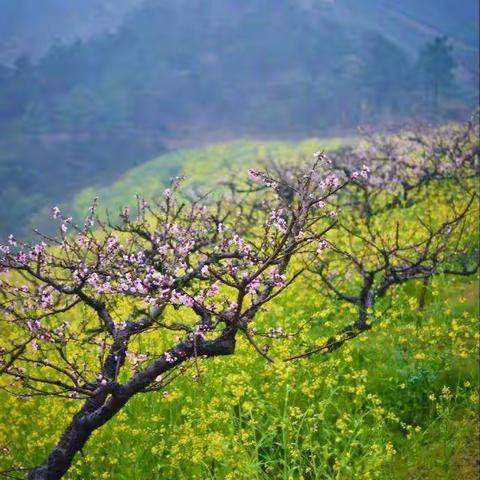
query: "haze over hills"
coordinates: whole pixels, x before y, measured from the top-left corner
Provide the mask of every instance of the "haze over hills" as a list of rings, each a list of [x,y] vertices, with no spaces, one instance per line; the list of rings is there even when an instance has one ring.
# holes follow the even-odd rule
[[[74,0],[70,1],[60,0],[0,0],[0,63],[12,63],[19,55],[26,54],[35,59],[45,55],[50,47],[55,43],[70,43],[80,39],[85,40],[103,32],[112,31],[122,23],[127,13],[144,1],[142,0]]]
[[[25,228],[33,215],[44,207],[67,200],[82,188],[109,184],[127,170],[169,149],[243,137],[283,139],[348,134],[365,123],[383,128],[417,119],[436,121],[464,117],[478,102],[478,6],[472,1],[454,2],[450,0],[423,1],[323,0],[222,0],[140,0],[69,2],[46,0],[41,2],[1,0],[0,58],[9,64],[0,69],[0,234]],[[432,43],[434,38],[446,33],[451,40]],[[13,62],[13,54],[26,53]]]
[[[325,12],[344,22],[378,31],[391,40],[400,44],[411,53],[433,36],[438,35],[447,35],[458,49],[457,56],[478,66],[479,25],[479,2],[447,0],[403,0],[399,1],[385,0],[298,0],[298,5],[307,10],[317,7],[323,7]],[[66,2],[62,0],[2,0],[0,20],[0,63],[13,62],[19,55],[26,54],[39,59],[55,42],[70,43],[78,39],[85,40],[106,31],[113,31],[122,25],[131,12],[146,3],[153,3],[152,0],[87,0]]]
[[[474,86],[478,85],[479,65],[479,2],[447,0],[347,0],[338,0],[334,3],[336,11],[336,18],[350,19],[351,23],[360,24],[377,31],[404,49],[408,54],[413,55],[427,42],[436,36],[448,36],[454,48],[454,54],[458,64],[457,75]]]

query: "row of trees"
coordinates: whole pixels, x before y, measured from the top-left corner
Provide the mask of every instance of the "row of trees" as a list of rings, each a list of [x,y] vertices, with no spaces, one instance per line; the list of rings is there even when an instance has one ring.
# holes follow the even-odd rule
[[[320,347],[293,344],[289,361],[331,351],[373,326],[375,304],[398,285],[413,280],[427,281],[436,274],[470,275],[478,270],[478,247],[476,236],[478,200],[474,193],[479,172],[478,119],[464,126],[453,126],[433,132],[370,139],[361,149],[340,151],[328,159],[318,151],[311,160],[293,164],[268,163],[264,170],[249,170],[247,183],[237,178],[221,198],[200,197],[188,200],[176,179],[158,204],[150,205],[139,197],[135,213],[125,207],[117,221],[99,219],[95,203],[83,225],[76,225],[56,207],[51,211],[60,228],[57,237],[41,236],[39,243],[24,243],[11,235],[8,243],[0,246],[0,325],[6,334],[0,341],[1,388],[20,397],[46,395],[78,400],[81,406],[43,464],[30,471],[30,480],[61,479],[93,432],[114,417],[133,396],[161,390],[188,368],[196,370],[206,358],[234,355],[237,337],[244,336],[255,352],[271,363],[265,344],[275,338],[288,341],[295,337],[277,329],[265,332],[255,326],[257,314],[302,275],[311,275],[322,294],[327,289],[342,302],[349,302],[358,308],[358,319]],[[155,337],[154,347],[145,347],[151,343],[137,340]]]
[[[348,94],[348,104],[342,105],[344,127],[351,126],[352,122],[358,124],[376,124],[383,121],[393,122],[413,116],[431,121],[437,121],[448,116],[448,104],[457,102],[461,104],[461,92],[455,80],[455,72],[456,64],[452,54],[452,48],[447,37],[437,37],[423,47],[413,61],[400,49],[379,35],[375,35],[367,43],[365,62],[347,58],[338,68],[338,80]]]
[[[218,78],[205,77],[205,65],[199,64],[194,51],[189,52],[189,59],[182,67],[188,70],[197,70],[198,79],[188,78],[185,87],[189,89],[188,98],[180,99],[173,112],[167,95],[181,86],[185,79],[175,85],[174,78],[179,65],[175,61],[170,65],[158,65],[158,59],[144,58],[145,65],[134,65],[144,69],[143,82],[130,76],[128,64],[112,67],[105,61],[117,42],[124,41],[122,35],[129,37],[127,31],[117,34],[119,38],[108,38],[84,45],[80,42],[70,46],[53,46],[49,55],[35,64],[25,55],[18,58],[12,67],[0,65],[0,89],[4,94],[0,99],[0,126],[9,126],[12,121],[20,121],[32,133],[67,132],[91,132],[99,130],[106,133],[114,129],[139,127],[156,130],[171,122],[158,115],[161,109],[180,117],[196,114],[187,103],[208,103],[208,109],[214,109],[219,101],[231,103],[237,99],[225,97],[228,83],[234,79],[225,71],[218,72]],[[403,50],[379,34],[368,34],[363,40],[357,52],[343,37],[327,49],[314,44],[309,46],[296,65],[290,65],[294,52],[268,51],[266,60],[279,72],[289,67],[299,70],[290,81],[297,91],[297,95],[288,100],[288,107],[305,128],[307,124],[307,115],[297,115],[310,112],[302,93],[310,96],[310,102],[320,103],[325,116],[330,120],[331,111],[342,90],[348,90],[352,107],[342,114],[347,117],[341,126],[351,127],[366,122],[375,123],[381,119],[403,117],[413,114],[437,120],[443,117],[442,100],[461,100],[461,90],[455,81],[456,64],[448,37],[437,37],[422,48],[415,59],[410,59]],[[244,84],[235,83],[243,90],[257,77],[251,73],[252,67],[263,68],[251,52],[237,51],[239,64],[235,69]],[[259,123],[255,125],[265,131],[286,127],[267,112],[260,113],[258,121],[268,117],[270,126]],[[322,60],[331,65],[333,75],[326,75],[314,67],[306,67],[305,61],[318,62]],[[188,48],[201,49],[203,34],[199,33],[201,45],[179,44],[178,57]],[[277,94],[294,92],[286,84],[272,85]],[[143,39],[134,39],[137,43],[128,47],[138,54],[144,50]],[[211,58],[215,68],[226,68],[227,58]],[[335,62],[330,57],[337,51],[347,50]],[[255,97],[259,92],[251,88],[250,96]],[[269,102],[275,109],[275,98],[270,98]],[[323,120],[331,126],[336,124]],[[221,98],[213,96],[215,91]]]

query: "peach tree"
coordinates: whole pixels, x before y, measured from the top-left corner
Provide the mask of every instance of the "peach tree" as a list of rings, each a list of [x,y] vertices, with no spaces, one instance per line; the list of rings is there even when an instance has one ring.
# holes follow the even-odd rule
[[[330,204],[334,195],[348,183],[348,179],[326,170],[323,156],[317,153],[314,160],[287,179],[277,179],[264,172],[250,170],[246,188],[232,187],[221,199],[185,198],[177,181],[164,191],[162,200],[151,206],[139,198],[135,214],[125,207],[116,221],[100,220],[94,203],[83,225],[76,225],[56,207],[51,212],[59,228],[57,235],[43,235],[37,232],[38,242],[23,242],[11,235],[7,243],[0,246],[0,324],[3,332],[0,347],[1,388],[24,399],[39,395],[77,399],[81,406],[41,466],[31,469],[28,476],[31,480],[59,479],[67,472],[74,458],[95,431],[111,419],[136,395],[159,391],[188,368],[200,372],[199,364],[210,357],[233,355],[238,335],[244,335],[255,351],[268,359],[262,348],[257,345],[252,325],[258,312],[287,288],[303,272],[292,267],[292,259],[321,249],[325,235],[335,224],[335,215]],[[151,342],[138,341],[144,337]]]

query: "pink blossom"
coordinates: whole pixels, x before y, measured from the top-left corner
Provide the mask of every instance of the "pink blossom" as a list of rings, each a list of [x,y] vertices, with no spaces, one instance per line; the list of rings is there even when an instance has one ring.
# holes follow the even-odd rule
[[[42,243],[34,245],[33,249],[32,250],[35,255],[41,255],[44,251],[46,247],[46,245],[43,241]]]
[[[258,171],[253,169],[249,169],[248,171],[248,175],[249,179],[255,182],[259,182],[263,181],[263,177],[262,173]]]
[[[328,189],[333,189],[331,190],[337,189],[340,185],[340,180],[336,174],[332,173],[327,176],[322,184],[322,187]]]
[[[178,360],[177,357],[176,357],[169,352],[165,352],[164,357],[166,362],[171,363],[173,363]]]
[[[61,212],[58,206],[54,206],[52,209],[52,217],[55,219],[59,218]]]
[[[280,288],[284,288],[286,285],[286,276],[283,274],[279,274],[277,270],[272,270],[269,275],[271,280],[273,281],[275,287]]]
[[[270,214],[270,216],[269,223],[283,233],[287,233],[287,223],[285,219],[282,215],[283,215],[283,211],[279,210],[273,210]]]
[[[175,304],[180,305],[184,305],[188,307],[192,307],[194,304],[194,299],[190,296],[189,295],[180,293],[176,291],[173,291],[171,297],[172,302]]]
[[[258,276],[255,278],[248,284],[247,289],[248,293],[253,294],[255,293],[257,289],[260,285],[261,284],[261,280],[259,276]]]
[[[329,244],[328,243],[325,239],[322,239],[318,242],[317,253],[321,254],[319,253],[323,252],[327,247],[328,249]]]
[[[219,282],[217,281],[215,282],[214,282],[208,290],[206,294],[207,298],[208,297],[214,296],[218,294],[220,289],[219,288]]]

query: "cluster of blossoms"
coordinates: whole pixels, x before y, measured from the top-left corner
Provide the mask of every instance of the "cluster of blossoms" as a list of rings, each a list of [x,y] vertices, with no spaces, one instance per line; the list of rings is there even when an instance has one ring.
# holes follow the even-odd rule
[[[58,236],[43,236],[37,244],[22,243],[11,235],[7,244],[0,244],[0,267],[2,302],[0,306],[0,321],[15,329],[16,335],[0,339],[0,368],[12,377],[12,384],[25,395],[33,392],[79,399],[94,399],[99,408],[93,413],[88,406],[72,419],[72,433],[80,420],[90,428],[104,413],[101,407],[120,408],[115,402],[115,393],[121,391],[124,399],[159,387],[172,371],[188,360],[234,353],[236,335],[246,335],[256,352],[266,356],[264,350],[249,333],[256,315],[300,274],[288,266],[294,257],[310,250],[335,223],[323,208],[330,204],[329,197],[343,185],[337,174],[319,172],[316,163],[275,177],[256,170],[249,170],[248,179],[262,184],[262,188],[247,189],[248,194],[238,203],[234,188],[228,200],[209,203],[194,201],[189,204],[177,201],[178,181],[166,190],[160,202],[152,207],[138,200],[138,214],[134,217],[128,208],[121,210],[117,223],[106,223],[96,216],[96,205],[92,207],[82,228],[76,225],[55,206],[51,214],[58,226]],[[131,339],[153,330],[182,334],[164,353],[151,350],[140,341],[136,344],[140,351],[132,352]],[[34,368],[40,361],[50,374],[27,375],[27,366]],[[74,358],[68,350],[73,342],[82,355]],[[280,328],[269,331],[269,338],[284,336]],[[64,457],[52,452],[53,463]],[[47,364],[46,358],[55,358],[56,364]],[[73,315],[74,322],[65,321]]]
[[[72,217],[64,217],[61,212],[60,207],[56,206],[52,208],[52,218],[56,220],[61,220],[60,231],[61,229],[62,235],[63,234],[67,233],[68,229],[68,225],[72,223],[73,220]]]
[[[127,350],[126,355],[127,360],[131,363],[132,367],[136,370],[145,362],[148,360],[148,355],[128,351]]]
[[[195,299],[189,295],[188,294],[180,293],[176,291],[173,291],[170,298],[174,305],[184,305],[188,307],[192,307],[195,303]]]
[[[54,289],[50,286],[40,286],[37,291],[37,295],[39,299],[39,303],[42,309],[47,310],[53,307],[53,293]]]
[[[334,173],[330,173],[321,183],[321,187],[325,190],[335,190],[339,188],[341,184],[340,178]]]
[[[329,244],[327,240],[323,238],[318,241],[317,252],[319,254],[328,248]]]
[[[266,336],[269,338],[279,338],[284,336],[286,334],[285,333],[282,327],[273,327],[267,331]]]
[[[285,288],[287,281],[286,275],[284,274],[279,273],[278,270],[274,269],[269,274],[270,278],[276,288]]]
[[[244,240],[241,236],[236,233],[232,233],[234,234],[229,238],[227,242],[227,246],[233,247],[237,250],[240,255],[244,255],[244,256],[249,259],[252,253],[252,248],[247,241]]]
[[[368,135],[360,145],[346,152],[332,155],[334,165],[350,168],[355,168],[367,161],[370,169],[361,168],[351,174],[353,180],[367,181],[372,188],[383,188],[392,191],[404,188],[410,190],[428,182],[442,178],[450,178],[463,181],[467,178],[471,178],[480,174],[480,164],[477,145],[480,132],[480,124],[477,112],[470,121],[463,125],[448,125],[432,129],[421,131],[401,133],[397,135]]]
[[[285,213],[283,210],[279,209],[280,210],[274,210],[270,213],[270,217],[268,223],[283,233],[286,233],[288,227],[287,222],[285,218]]]
[[[275,189],[277,189],[279,184],[266,174],[257,170],[253,169],[249,169],[248,172],[248,178],[252,181],[258,183],[260,183],[266,186]]]
[[[364,165],[363,165],[360,171],[354,171],[351,176],[352,179],[355,180],[368,179],[370,173],[370,169],[368,166]]]
[[[165,357],[166,362],[171,363],[175,363],[178,359],[179,358],[169,352],[165,352],[164,355],[164,359]]]
[[[198,338],[205,340],[206,338],[206,334],[213,329],[212,325],[204,324],[198,324],[194,329],[191,335],[191,339]]]
[[[247,287],[247,292],[251,294],[257,293],[256,292],[258,288],[259,288],[262,283],[260,276],[255,277],[255,278],[248,282]]]

